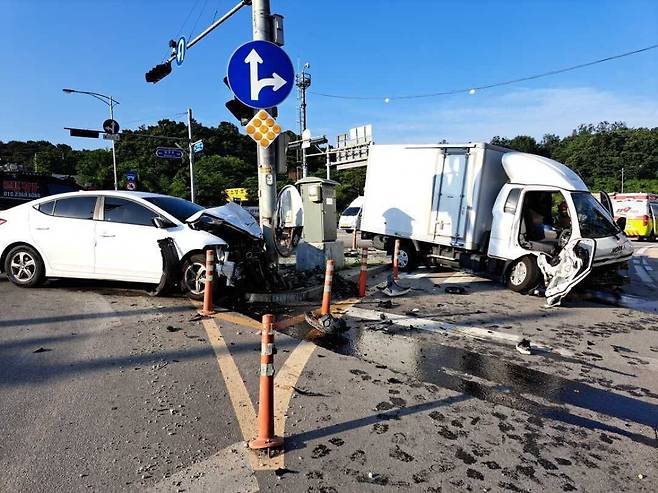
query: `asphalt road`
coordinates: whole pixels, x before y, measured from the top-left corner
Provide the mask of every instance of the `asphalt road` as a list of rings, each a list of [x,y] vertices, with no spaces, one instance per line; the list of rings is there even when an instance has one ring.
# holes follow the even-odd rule
[[[158,491],[201,490],[201,481],[211,488],[226,488],[226,471],[236,471],[253,482],[232,491],[306,491],[382,491],[382,486],[424,491],[498,490],[521,491],[651,491],[655,485],[658,414],[657,314],[569,299],[559,308],[545,309],[541,298],[515,294],[490,281],[453,272],[421,270],[401,281],[414,289],[387,308],[377,306],[383,296],[373,286],[387,275],[370,280],[371,294],[359,304],[348,303],[340,309],[351,330],[335,341],[310,338],[319,345],[306,363],[287,369],[300,379],[279,388],[277,395],[295,390],[283,413],[287,440],[284,472],[252,471],[234,462],[245,436],[253,432],[243,421],[258,405],[258,341],[252,323],[216,319],[220,337],[211,337],[187,300],[180,298],[151,298],[134,285],[56,280],[39,289],[17,289],[0,276],[0,469],[0,491],[139,491],[155,487]],[[640,299],[655,300],[658,283],[658,244],[637,243],[627,292]],[[300,349],[293,338],[278,334],[277,372]],[[520,336],[528,338],[537,350],[530,356],[520,355],[513,346]],[[284,332],[298,339],[308,339],[308,327],[301,323]],[[213,350],[220,339],[228,349],[222,366]],[[467,295],[450,295],[443,290],[448,285],[465,286]],[[291,306],[288,316],[308,308]]]
[[[188,321],[194,314],[188,300],[151,298],[142,291],[126,289],[107,284],[100,287],[91,283],[57,281],[44,288],[27,290],[13,287],[3,275],[0,279],[0,299],[2,303],[0,324],[0,491],[71,491],[141,489],[240,440],[240,434],[222,383],[218,376],[216,361],[201,324]]]

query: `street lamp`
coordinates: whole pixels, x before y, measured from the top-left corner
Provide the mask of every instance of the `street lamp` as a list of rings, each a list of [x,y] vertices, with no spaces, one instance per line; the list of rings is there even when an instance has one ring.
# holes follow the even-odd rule
[[[119,102],[115,100],[110,96],[107,96],[96,92],[84,91],[76,90],[68,88],[64,88],[62,91],[68,94],[76,93],[81,94],[86,94],[91,96],[101,101],[109,106],[110,112],[110,119],[114,121],[113,110],[115,105],[119,104]],[[112,140],[113,165],[114,179],[114,189],[118,191],[117,168],[115,145],[115,142],[113,138]]]

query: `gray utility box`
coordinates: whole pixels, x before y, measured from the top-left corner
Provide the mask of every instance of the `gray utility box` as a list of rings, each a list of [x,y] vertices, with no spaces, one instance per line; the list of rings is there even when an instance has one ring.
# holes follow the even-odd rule
[[[314,177],[307,177],[296,182],[296,185],[300,188],[304,213],[304,218],[303,239],[308,243],[318,243],[336,241],[337,236],[336,193],[337,182],[330,180]]]

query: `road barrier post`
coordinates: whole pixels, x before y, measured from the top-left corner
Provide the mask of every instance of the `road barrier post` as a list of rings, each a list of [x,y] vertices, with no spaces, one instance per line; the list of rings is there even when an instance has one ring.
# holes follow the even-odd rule
[[[329,259],[326,264],[326,268],[324,286],[322,305],[321,311],[321,315],[328,315],[330,311],[331,294],[333,274],[335,262],[333,259]]]
[[[352,234],[352,249],[355,250],[357,249],[357,230],[355,227]]]
[[[285,440],[281,437],[275,436],[274,431],[274,368],[273,364],[274,344],[274,316],[271,314],[265,314],[262,318],[261,341],[260,374],[259,396],[258,429],[258,435],[255,439],[251,440],[248,444],[251,449],[257,449],[274,448],[282,446]]]
[[[365,297],[366,293],[367,273],[367,265],[368,247],[362,248],[360,269],[358,286],[359,292],[359,297]]]
[[[396,239],[394,244],[393,265],[393,277],[394,281],[399,279],[398,270],[398,261],[400,246],[400,240]]]
[[[212,296],[215,264],[214,255],[214,249],[209,247],[206,251],[206,267],[204,293],[203,308],[199,313],[202,315],[207,316],[214,314]]]

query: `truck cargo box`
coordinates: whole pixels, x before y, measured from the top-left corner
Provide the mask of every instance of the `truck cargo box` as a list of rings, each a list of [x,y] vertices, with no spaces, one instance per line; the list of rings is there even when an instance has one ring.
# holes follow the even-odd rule
[[[509,180],[502,166],[502,155],[510,150],[482,143],[467,144],[403,145],[372,145],[369,152],[361,230],[366,232],[461,248],[468,250],[477,250],[483,246],[491,229],[492,208],[501,187]]]

